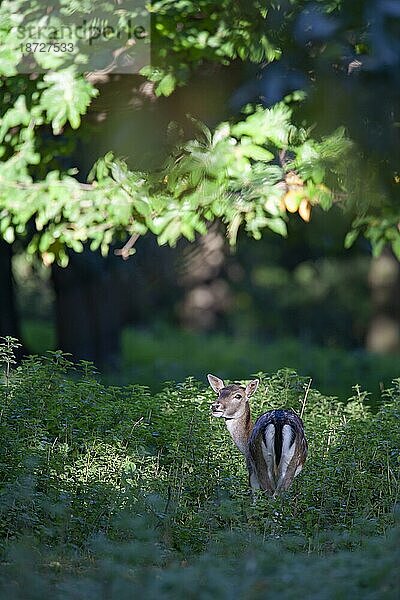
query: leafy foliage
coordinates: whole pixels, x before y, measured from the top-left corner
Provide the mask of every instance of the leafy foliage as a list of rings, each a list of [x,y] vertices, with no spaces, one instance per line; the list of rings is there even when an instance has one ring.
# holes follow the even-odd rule
[[[398,496],[399,400],[399,380],[385,393],[379,411],[373,415],[364,403],[365,394],[357,387],[354,396],[344,405],[309,388],[307,382],[288,369],[262,379],[261,389],[252,404],[255,415],[276,405],[291,407],[303,413],[310,449],[309,461],[287,496],[273,503],[261,496],[251,504],[243,460],[233,449],[223,424],[208,417],[212,393],[192,379],[180,384],[169,384],[156,396],[141,386],[105,387],[95,379],[91,364],[74,365],[58,351],[43,358],[31,357],[9,374],[0,389],[2,412],[0,431],[2,488],[0,501],[2,550],[9,559],[2,567],[2,585],[18,596],[21,585],[35,575],[37,567],[42,571],[40,585],[68,589],[73,575],[76,586],[111,586],[111,598],[129,577],[134,585],[151,593],[155,584],[159,594],[167,595],[188,586],[201,592],[203,583],[196,578],[213,564],[212,578],[222,577],[215,594],[225,598],[231,588],[227,578],[232,569],[238,574],[249,559],[256,561],[250,572],[244,568],[242,597],[258,597],[256,591],[246,593],[247,586],[270,585],[278,593],[284,581],[283,574],[305,568],[305,573],[326,572],[326,577],[336,577],[338,564],[343,573],[351,560],[364,564],[357,578],[339,588],[360,590],[364,584],[371,591],[389,584],[382,574],[395,567],[391,561],[394,537],[367,541],[365,537],[386,531],[394,522],[393,504]],[[12,340],[8,340],[0,356],[9,365]],[[305,574],[298,583],[308,591],[314,584]],[[265,560],[280,555],[280,561],[265,571]],[[366,567],[374,555],[374,571]],[[345,550],[350,548],[357,550],[350,556]]]
[[[193,241],[196,232],[205,234],[209,222],[220,217],[226,222],[229,239],[233,245],[236,241],[237,232],[242,222],[253,237],[260,238],[262,229],[266,227],[282,235],[286,235],[284,198],[288,188],[285,178],[294,166],[308,178],[299,184],[300,196],[315,204],[325,199],[325,209],[331,205],[332,194],[319,183],[330,158],[328,140],[310,142],[305,131],[291,124],[291,111],[284,103],[269,109],[256,108],[256,112],[237,124],[223,123],[213,132],[199,123],[201,137],[184,143],[175,150],[161,174],[142,173],[129,170],[126,164],[109,153],[95,164],[89,177],[91,184],[80,184],[70,175],[51,170],[42,183],[35,183],[29,173],[28,162],[38,162],[38,153],[31,154],[33,141],[25,149],[26,165],[18,149],[21,180],[15,181],[15,171],[10,170],[15,154],[2,165],[3,173],[9,172],[8,179],[4,178],[1,198],[3,236],[10,242],[16,233],[23,234],[31,219],[35,219],[36,232],[28,245],[28,252],[40,251],[46,264],[53,262],[56,257],[62,265],[67,263],[66,247],[78,252],[83,250],[83,243],[89,240],[92,251],[100,247],[106,254],[116,231],[142,235],[148,231],[157,235],[159,243],[174,245],[181,236]],[[51,113],[48,102],[55,95],[59,96],[60,72],[55,77],[47,78],[40,105],[40,124],[44,111],[56,134],[67,118],[75,126],[77,114],[69,111],[85,110],[90,89],[87,84],[77,85],[66,96],[71,103],[63,107],[61,99]],[[294,158],[284,165],[270,163],[281,151]],[[70,69],[63,84],[75,86]],[[26,113],[21,110],[20,123],[27,122],[24,131],[29,129]],[[5,121],[15,127],[15,110]],[[347,141],[342,139],[341,151],[346,153]],[[306,144],[321,151],[306,152]],[[19,104],[26,106],[24,98]]]
[[[80,125],[81,119],[81,115],[85,114],[92,97],[96,95],[96,91],[88,82],[81,78],[75,78],[73,69],[70,68],[65,70],[56,72],[51,72],[43,77],[43,82],[39,87],[44,90],[41,96],[41,105],[46,112],[46,120],[52,124],[54,134],[59,134],[67,120],[73,129],[77,129]]]
[[[160,0],[151,4],[151,12],[154,17],[153,41],[155,65],[145,67],[141,72],[156,83],[156,94],[169,96],[177,85],[182,85],[187,82],[191,72],[206,62],[218,63],[227,65],[236,59],[258,63],[279,58],[281,51],[273,42],[270,35],[266,33],[265,20],[268,10],[261,2],[251,2],[223,0],[219,2],[204,0],[197,2],[186,0],[175,2],[168,0]]]
[[[122,339],[124,367],[120,373],[106,376],[113,382],[133,380],[149,386],[152,390],[159,390],[165,380],[183,380],[191,374],[200,379],[203,373],[218,371],[223,378],[237,377],[242,378],[252,371],[261,371],[267,367],[269,371],[275,371],[285,365],[312,378],[313,384],[324,393],[338,396],[343,402],[351,392],[355,380],[363,381],[363,386],[371,392],[367,403],[376,407],[379,403],[382,390],[389,387],[392,380],[398,373],[398,356],[381,356],[359,351],[351,352],[333,348],[323,348],[311,345],[306,345],[294,339],[284,339],[266,344],[257,342],[253,339],[236,339],[226,335],[200,335],[189,332],[178,332],[160,328],[153,331],[143,331],[136,329],[126,329]],[[337,375],[340,371],[340,382]],[[207,346],[207,354],[203,351]]]
[[[357,218],[345,242],[349,246],[360,231],[369,239],[377,255],[388,242],[400,257],[400,237],[394,153],[380,148],[385,166],[382,178],[372,156],[373,175],[365,175],[366,152],[359,152],[359,146],[350,147],[341,122],[335,124],[336,133],[311,137],[301,117],[297,128],[290,108],[282,102],[289,94],[291,100],[306,97],[302,90],[310,87],[310,76],[316,90],[326,82],[327,73],[361,68],[374,75],[396,65],[396,42],[383,26],[384,20],[397,14],[391,3],[371,3],[372,19],[355,3],[350,7],[341,2],[273,2],[269,8],[259,2],[160,0],[149,7],[153,17],[153,63],[141,72],[156,84],[157,95],[169,95],[206,64],[230,65],[234,61],[256,64],[257,94],[240,94],[252,107],[248,116],[235,123],[222,123],[212,132],[203,126],[197,138],[172,149],[163,173],[141,173],[129,170],[124,162],[110,153],[96,163],[91,183],[80,183],[75,169],[66,169],[61,158],[78,138],[81,121],[98,91],[78,70],[88,57],[80,46],[74,55],[74,65],[69,64],[66,56],[50,54],[38,59],[47,74],[30,77],[16,74],[23,57],[16,30],[21,21],[37,22],[37,3],[14,0],[0,4],[1,38],[0,71],[5,77],[0,86],[3,109],[0,122],[1,161],[0,168],[0,233],[10,244],[17,236],[29,235],[29,252],[39,252],[47,265],[56,259],[64,266],[68,260],[68,249],[79,252],[85,243],[106,253],[114,236],[154,233],[161,244],[174,244],[182,236],[192,240],[197,233],[204,233],[210,221],[221,219],[226,223],[229,239],[234,245],[241,225],[257,240],[265,228],[286,235],[285,212],[297,212],[308,222],[314,205],[327,209],[337,200],[353,208]],[[389,148],[395,147],[395,89],[384,114],[391,114]],[[71,5],[64,0],[59,4],[64,12],[85,15],[88,3],[78,0]],[[274,77],[290,83],[272,98],[267,94],[278,85]],[[303,115],[313,100],[313,92],[304,104]],[[112,10],[112,3],[100,3],[105,12]],[[54,154],[55,141],[61,150],[59,159]],[[359,95],[365,91],[360,77]]]

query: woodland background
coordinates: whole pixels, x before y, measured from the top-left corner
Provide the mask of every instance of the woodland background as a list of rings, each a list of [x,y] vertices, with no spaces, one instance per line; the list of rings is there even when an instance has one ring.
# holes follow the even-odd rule
[[[15,29],[20,22],[35,22],[40,7],[35,0],[10,0],[0,5],[0,159],[0,359],[2,366],[0,393],[0,584],[6,596],[18,598],[131,598],[133,591],[147,598],[299,598],[396,598],[399,590],[398,568],[400,281],[400,67],[399,4],[393,0],[279,0],[268,2],[162,0],[151,3],[151,63],[135,75],[83,73],[77,66],[86,56],[80,47],[71,58],[55,53],[35,56],[38,71],[21,75],[22,49]],[[221,426],[208,415],[213,394],[204,387],[207,371],[227,380],[244,380],[257,373],[263,382],[252,404],[254,415],[280,405],[302,412],[311,449],[308,464],[287,495],[273,503],[262,496],[252,505],[248,496],[245,466]],[[60,10],[83,19],[98,3],[59,1]],[[101,5],[111,15],[118,13],[114,1]],[[121,27],[134,9],[118,12]]]

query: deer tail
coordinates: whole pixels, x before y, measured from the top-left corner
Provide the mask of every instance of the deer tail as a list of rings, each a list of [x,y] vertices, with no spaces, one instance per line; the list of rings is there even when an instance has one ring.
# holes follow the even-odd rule
[[[289,487],[294,477],[299,471],[297,456],[300,442],[304,441],[304,453],[307,451],[302,422],[292,411],[280,410],[274,410],[264,414],[256,422],[250,442],[250,450],[255,454],[254,458],[259,470],[267,472],[262,479],[267,479],[269,488],[276,494]],[[260,467],[260,449],[262,454],[264,468]]]

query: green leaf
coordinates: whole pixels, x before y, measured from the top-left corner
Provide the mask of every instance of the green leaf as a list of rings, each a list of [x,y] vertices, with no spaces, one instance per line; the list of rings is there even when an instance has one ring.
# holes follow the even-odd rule
[[[122,161],[117,159],[111,165],[111,173],[114,180],[118,183],[120,183],[126,180],[128,175],[128,169],[126,164]]]
[[[194,241],[195,237],[194,229],[193,228],[189,223],[185,222],[184,221],[181,225],[181,232],[184,237],[190,241]]]
[[[47,250],[54,240],[54,239],[50,232],[46,231],[41,235],[39,243],[39,252],[43,252]]]
[[[158,237],[158,244],[163,245],[167,243],[173,246],[176,242],[179,236],[181,227],[181,223],[180,219],[175,219],[169,223],[162,233]]]
[[[240,122],[231,128],[231,133],[237,137],[247,136],[251,138],[255,144],[264,145],[268,140],[280,148],[286,146],[296,130],[294,126],[290,123],[291,115],[291,109],[282,102],[269,109],[265,109],[258,107],[254,113],[247,117],[245,121]]]
[[[5,135],[10,128],[15,127],[20,125],[27,126],[32,118],[30,113],[27,108],[26,103],[26,99],[24,95],[20,95],[17,99],[12,107],[8,109],[0,120],[0,141],[3,140]]]
[[[136,198],[133,205],[136,210],[141,216],[145,217],[149,217],[151,214],[151,205],[148,200],[145,200],[140,198]]]
[[[396,239],[394,239],[391,243],[393,251],[398,260],[400,261],[400,235],[398,235]]]
[[[81,119],[81,115],[85,113],[93,97],[97,95],[97,90],[88,82],[81,75],[77,75],[73,67],[55,72],[51,72],[44,75],[43,82],[39,83],[38,87],[44,90],[40,99],[40,104],[46,112],[47,118],[52,124],[53,130],[55,134],[59,134],[68,120],[73,129],[77,129],[80,125]]]
[[[347,250],[348,249],[352,246],[358,237],[361,230],[357,229],[353,229],[346,234],[344,242],[344,246]]]
[[[386,244],[386,239],[383,237],[380,238],[372,242],[372,253],[375,258],[380,256]]]
[[[169,96],[174,90],[176,86],[176,78],[170,73],[169,73],[163,77],[156,87],[155,92],[157,96]]]
[[[315,183],[318,184],[322,183],[323,180],[325,175],[325,168],[321,165],[318,165],[318,164],[313,167],[312,172],[312,178]]]
[[[244,155],[257,161],[268,162],[274,159],[274,154],[262,147],[258,145],[249,143],[251,144],[241,144],[240,148]]]
[[[266,219],[267,226],[274,232],[284,237],[288,236],[287,235],[287,226],[285,222],[282,218],[277,217],[275,218],[270,218]]]
[[[14,242],[15,238],[15,234],[14,229],[12,226],[8,226],[4,232],[3,235],[4,240],[10,244]]]

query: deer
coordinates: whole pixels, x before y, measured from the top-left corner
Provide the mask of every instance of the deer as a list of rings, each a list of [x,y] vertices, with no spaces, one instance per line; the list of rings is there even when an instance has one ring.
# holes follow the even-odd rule
[[[264,490],[267,495],[275,498],[280,495],[290,487],[294,479],[301,471],[307,457],[308,447],[301,418],[293,410],[281,409],[271,410],[261,415],[253,425],[250,408],[249,399],[256,391],[259,385],[259,379],[252,380],[245,386],[234,384],[225,385],[223,380],[212,374],[207,375],[209,384],[218,397],[211,405],[212,416],[224,419],[227,428],[236,446],[245,457],[249,476],[249,485],[254,495],[254,490]]]

